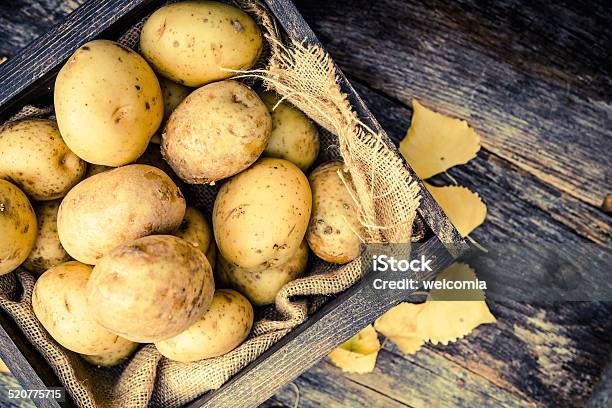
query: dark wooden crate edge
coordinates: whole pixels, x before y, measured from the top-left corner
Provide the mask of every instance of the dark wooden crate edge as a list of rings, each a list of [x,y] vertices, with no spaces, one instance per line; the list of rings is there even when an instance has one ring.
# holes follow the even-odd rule
[[[326,327],[336,327],[329,322],[347,313],[354,314],[356,305],[367,303],[368,298],[361,285],[355,285],[332,301],[306,322],[294,330],[218,390],[214,391],[195,401],[191,406],[223,406],[230,402],[234,406],[253,406],[269,397],[276,389],[308,368],[335,347],[350,337],[385,311],[404,299],[391,297],[365,308],[369,312],[339,335],[323,339],[316,337]],[[0,90],[0,117],[6,117],[6,113],[27,102],[41,88],[50,89],[49,85],[58,68],[78,46],[113,29],[121,30],[129,27],[128,21],[132,21],[163,1],[157,0],[105,0],[97,2],[91,1],[84,4],[67,17],[65,21],[32,43],[0,69],[0,82],[10,85]],[[460,236],[411,169],[405,164],[406,168],[420,186],[422,199],[419,212],[436,236],[424,247],[444,261],[436,265],[441,269],[450,262],[447,249],[466,248]],[[287,0],[265,0],[268,5],[291,38],[320,46],[319,42],[292,3]],[[57,378],[47,373],[41,378],[34,367],[46,364],[40,355],[34,351],[27,359],[20,359],[20,366],[12,368],[13,362],[9,359],[9,368],[25,373],[18,380],[27,388],[39,387],[42,380],[47,387],[57,385]],[[380,131],[385,143],[397,153],[397,149],[389,139],[344,75],[338,70],[342,88],[347,94],[361,120],[373,129]],[[303,348],[309,347],[319,342],[316,353],[310,353],[290,373],[287,369],[285,353],[298,345]],[[4,349],[22,354],[4,328],[0,318],[0,343]],[[246,386],[243,400],[236,399],[239,386]],[[261,379],[261,370],[266,370],[270,378]],[[252,386],[259,384],[260,392],[253,392]],[[39,406],[56,406],[38,402]],[[22,75],[33,70],[32,75]]]

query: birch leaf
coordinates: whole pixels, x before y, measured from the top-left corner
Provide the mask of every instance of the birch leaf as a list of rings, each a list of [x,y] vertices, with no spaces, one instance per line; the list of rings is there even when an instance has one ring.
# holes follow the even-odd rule
[[[463,120],[451,118],[426,108],[417,101],[413,99],[413,113],[411,125],[405,137],[400,144],[400,151],[406,159],[412,168],[421,179],[426,179],[442,172],[456,165],[464,164],[475,157],[480,148],[480,136]]]
[[[433,186],[425,182],[425,186],[461,235],[465,237],[473,230],[484,222],[487,212],[487,208],[477,193],[473,192],[467,188],[462,186],[447,186],[439,187]]]
[[[380,344],[377,334],[372,325],[369,325],[361,331],[332,352],[328,355],[332,363],[346,372],[357,373],[368,373],[373,371],[375,366],[377,355],[380,348]]]

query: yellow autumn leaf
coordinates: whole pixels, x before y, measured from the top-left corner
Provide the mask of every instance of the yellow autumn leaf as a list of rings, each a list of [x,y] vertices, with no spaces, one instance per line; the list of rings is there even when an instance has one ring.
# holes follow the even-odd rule
[[[484,293],[478,289],[455,290],[443,289],[432,289],[425,303],[419,304],[403,303],[389,310],[375,322],[374,328],[398,346],[401,351],[407,354],[413,354],[426,342],[447,344],[469,334],[473,329],[482,324],[496,322],[495,318],[490,312],[484,300]],[[456,262],[444,270],[435,280],[440,281],[476,281],[476,276],[474,270],[466,264]],[[469,300],[455,300],[464,298]]]
[[[405,138],[401,141],[399,149],[419,178],[426,179],[445,171],[453,166],[466,163],[475,157],[480,148],[480,136],[463,120],[451,118],[428,109],[423,106],[417,101],[413,99],[413,114],[411,124]]]
[[[380,348],[380,344],[377,334],[372,325],[369,325],[361,331],[336,349],[331,352],[328,356],[333,364],[340,368],[345,372],[358,373],[368,373],[373,371],[375,366],[377,355]]]
[[[375,321],[374,326],[375,330],[382,334],[392,342],[405,354],[412,354],[419,350],[424,343],[424,335],[417,330],[417,317],[426,304],[401,303],[388,311]]]
[[[9,373],[9,369],[8,368],[2,360],[0,358],[0,373]]]
[[[477,193],[471,191],[465,187],[461,186],[445,186],[439,187],[433,186],[424,182],[425,186],[461,235],[465,237],[473,230],[484,222],[487,212],[487,208]]]
[[[485,293],[479,289],[452,290],[446,289],[432,289],[429,294],[425,306],[417,318],[416,326],[426,339],[434,344],[441,343],[445,345],[467,335],[480,324],[492,323],[496,321],[495,317],[491,314],[485,301]],[[435,281],[472,281],[476,282],[477,278],[475,272],[469,265],[462,263],[454,263],[448,267],[437,277]]]

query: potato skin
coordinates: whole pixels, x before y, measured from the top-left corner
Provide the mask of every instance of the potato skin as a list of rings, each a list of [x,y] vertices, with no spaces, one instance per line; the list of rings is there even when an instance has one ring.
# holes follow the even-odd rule
[[[213,210],[213,228],[216,242],[221,255],[233,264],[252,271],[261,270],[287,262],[297,250],[304,236],[310,215],[312,200],[310,188],[307,178],[295,165],[285,160],[273,158],[263,158],[248,169],[232,178],[222,186],[216,198]]]
[[[275,297],[285,284],[301,276],[306,269],[308,258],[308,245],[304,239],[293,257],[283,264],[263,270],[259,272],[252,272],[231,264],[221,257],[219,259],[216,270],[216,282],[222,287],[231,287],[237,290],[247,297],[253,304],[259,306],[271,304],[275,303]]]
[[[156,347],[161,354],[173,361],[186,362],[191,362],[219,356],[227,353],[239,346],[248,336],[252,328],[254,317],[253,308],[247,299],[236,291],[227,289],[220,289],[215,291],[213,299],[207,310],[198,321],[181,333],[167,340],[155,343]]]
[[[26,195],[16,186],[4,180],[0,180],[0,276],[11,272],[19,266],[28,256],[35,242],[37,233],[37,223],[35,213]]]
[[[186,329],[198,319],[210,304],[214,291],[214,282],[211,268],[203,253],[183,239],[169,235],[150,235],[117,247],[103,257],[95,267],[87,287],[88,305],[93,317],[100,325],[132,341],[144,343],[160,341],[176,335]]]
[[[172,232],[179,226],[184,216],[186,205],[185,199],[176,185],[163,171],[148,165],[133,164],[100,173],[84,180],[72,189],[62,201],[58,214],[58,233],[63,247],[75,259],[94,266],[102,256],[118,245],[149,234]]]
[[[328,262],[342,264],[349,262],[358,257],[361,251],[361,240],[355,232],[361,232],[363,228],[358,219],[358,209],[338,173],[343,170],[343,164],[339,162],[330,162],[318,166],[309,176],[313,197],[313,209],[306,237],[310,247],[318,257]],[[347,172],[342,174],[350,183],[350,176]]]
[[[145,150],[149,141],[160,125],[163,117],[163,102],[159,83],[153,71],[142,57],[132,50],[112,41],[104,40],[94,40],[80,47],[70,58],[60,71],[56,80],[54,92],[55,111],[60,132],[69,148],[80,157],[90,163],[112,166],[120,166],[136,160]]]
[[[93,365],[99,367],[109,367],[118,365],[122,363],[135,352],[139,345],[138,343],[130,342],[121,349],[102,354],[96,355],[86,355],[82,354],[80,355],[84,360]]]
[[[37,220],[37,236],[33,247],[23,265],[28,270],[36,275],[40,275],[48,269],[54,266],[70,261],[71,257],[62,246],[57,231],[57,214],[59,209],[60,200],[44,202],[33,205]]]
[[[82,179],[85,172],[85,162],[70,150],[62,138],[55,121],[43,119],[28,119],[9,124],[0,131],[0,178],[10,180],[19,187],[31,198],[38,201],[51,200],[63,197],[70,189]]]
[[[162,77],[158,79],[160,84],[164,105],[164,120],[167,120],[170,115],[179,104],[188,96],[192,89],[182,85],[176,83],[165,78]]]
[[[215,257],[215,252],[213,234],[208,222],[202,213],[194,207],[187,207],[184,218],[179,227],[173,234],[173,235],[181,238],[190,243],[190,244],[204,253],[212,268],[214,269]]]
[[[223,71],[220,68],[235,69],[249,69],[255,64],[261,52],[263,42],[261,32],[253,19],[238,8],[220,2],[204,1],[183,1],[162,7],[153,13],[144,24],[140,38],[140,48],[143,55],[159,74],[175,82],[192,87],[196,87],[233,76],[233,72]]]
[[[270,92],[264,92],[260,94],[270,113],[272,118],[272,132],[267,145],[263,153],[263,156],[281,158],[290,161],[300,168],[302,171],[306,171],[314,162],[318,155],[320,147],[319,136],[317,129],[313,122],[302,112],[290,104],[284,101],[276,106],[279,100],[278,96]]]
[[[48,332],[59,344],[72,351],[83,354],[94,354],[113,353],[131,346],[131,342],[118,336],[102,327],[93,320],[86,302],[86,286],[92,271],[92,267],[75,261],[71,261],[51,268],[44,273],[36,282],[32,297],[32,305],[35,315]]]
[[[182,179],[190,183],[210,183],[233,175],[245,169],[257,160],[264,149],[270,136],[272,124],[270,116],[265,105],[253,90],[236,81],[223,81],[204,86],[191,93],[171,114],[162,137],[162,153],[169,164]]]

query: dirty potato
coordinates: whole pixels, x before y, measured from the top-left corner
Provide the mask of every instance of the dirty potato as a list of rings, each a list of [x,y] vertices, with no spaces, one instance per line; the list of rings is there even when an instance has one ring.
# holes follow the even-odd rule
[[[151,235],[120,245],[104,256],[95,267],[88,284],[87,293],[88,305],[94,319],[104,327],[130,340],[143,343],[161,341],[179,334],[199,319],[210,303],[214,292],[214,282],[211,268],[203,253],[181,238],[168,235]]]
[[[193,87],[197,87],[215,81],[227,78],[236,74],[221,69],[249,69],[254,65],[260,54],[263,44],[261,32],[253,19],[238,8],[220,2],[206,1],[183,1],[161,7],[148,18],[143,27],[140,38],[140,51],[159,74],[175,82]]]
[[[253,308],[247,299],[238,292],[227,289],[220,289],[215,291],[213,299],[207,310],[200,319],[183,332],[167,340],[155,343],[156,347],[160,353],[171,360],[182,362],[190,362],[222,355],[227,353],[239,346],[247,337],[251,330],[254,318]]]
[[[308,258],[308,245],[304,240],[296,252],[290,260],[283,264],[276,266],[257,272],[252,272],[231,264],[221,257],[218,262],[216,270],[217,283],[223,287],[231,287],[239,291],[247,297],[253,304],[258,306],[271,304],[275,302],[275,297],[285,284],[301,276],[306,269]]]
[[[310,247],[317,256],[328,262],[341,264],[349,262],[359,256],[361,248],[361,240],[358,234],[363,235],[363,228],[358,217],[358,209],[347,188],[338,174],[339,171],[343,171],[343,164],[339,162],[330,162],[317,167],[309,176],[313,197],[313,209],[306,237]],[[347,182],[351,182],[349,173],[344,172],[343,176]]]
[[[204,253],[212,268],[214,268],[214,255],[215,257],[214,247],[211,251],[211,246],[214,246],[214,241],[211,229],[208,222],[200,211],[192,207],[187,207],[184,218],[179,228],[172,234],[185,240]]]
[[[84,360],[93,365],[99,367],[109,367],[118,365],[122,363],[135,352],[139,345],[138,343],[131,342],[127,342],[123,348],[117,350],[102,354],[94,355],[86,355],[82,354],[80,355]]]
[[[164,119],[167,119],[177,106],[188,96],[192,89],[169,80],[162,77],[159,80],[161,88],[164,105]]]
[[[83,354],[101,354],[118,352],[132,346],[131,342],[118,336],[104,328],[94,321],[86,302],[86,286],[92,272],[92,267],[75,261],[71,261],[52,267],[39,277],[35,285],[32,296],[32,307],[37,318],[50,335],[60,344],[71,351]]]
[[[55,82],[54,95],[55,111],[60,132],[69,148],[81,158],[91,163],[112,166],[120,166],[136,160],[145,150],[150,139],[159,127],[163,117],[163,102],[159,83],[153,71],[142,57],[134,51],[115,42],[107,40],[94,40],[80,47],[70,58],[60,71]]]
[[[37,223],[35,213],[27,197],[19,188],[5,180],[0,180],[0,276],[11,272],[15,269],[25,260],[32,249],[36,239],[37,231]]]
[[[75,259],[94,266],[102,256],[118,245],[149,234],[171,233],[179,226],[184,216],[186,205],[185,199],[176,185],[163,171],[148,165],[133,164],[106,171],[86,179],[73,188],[62,201],[58,214],[58,234],[63,247]]]
[[[58,265],[71,260],[69,254],[65,251],[60,242],[57,230],[57,217],[60,201],[41,202],[34,205],[34,210],[36,215],[38,228],[37,235],[34,245],[23,265],[29,271],[37,275],[41,274],[51,267]]]
[[[216,263],[217,254],[217,250],[216,245],[214,239],[211,239],[211,242],[208,249],[205,254],[206,257],[210,264],[212,269],[214,270]]]
[[[318,156],[320,145],[318,132],[316,127],[312,121],[302,112],[287,102],[284,101],[277,105],[279,100],[278,96],[270,92],[263,92],[261,95],[262,99],[268,108],[272,118],[272,132],[267,145],[263,153],[264,156],[280,158],[290,161],[300,168],[302,171],[306,171],[314,162]]]
[[[204,86],[191,93],[171,114],[162,137],[162,153],[175,172],[184,180],[190,183],[210,183],[233,175],[245,169],[257,160],[267,144],[271,130],[271,119],[266,107],[257,94],[245,85],[235,81],[223,81]]]
[[[11,181],[19,187],[31,198],[38,201],[51,200],[63,197],[70,189],[82,179],[85,171],[85,162],[70,150],[61,137],[55,121],[43,119],[29,119],[11,123],[3,128],[0,132],[0,179],[5,179]]]
[[[287,262],[298,249],[303,239],[310,217],[312,197],[307,178],[295,165],[285,160],[272,158],[263,158],[248,169],[232,178],[222,186],[216,198],[213,210],[213,228],[216,242],[221,255],[230,263],[252,271],[262,270]]]

